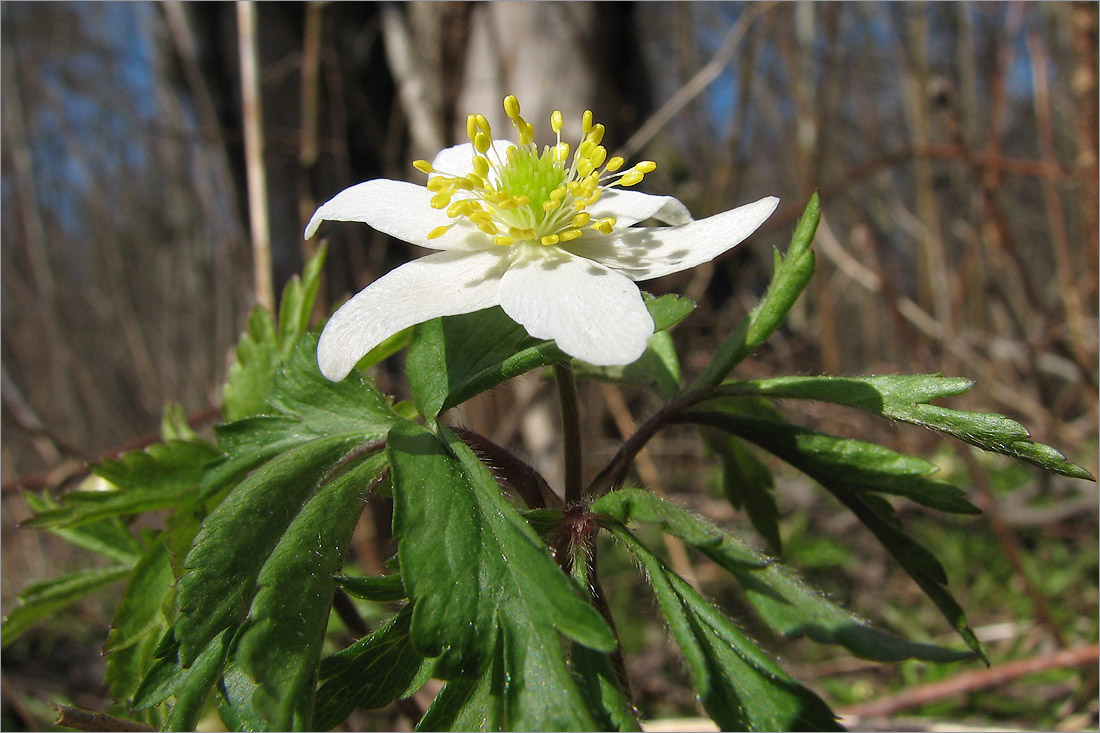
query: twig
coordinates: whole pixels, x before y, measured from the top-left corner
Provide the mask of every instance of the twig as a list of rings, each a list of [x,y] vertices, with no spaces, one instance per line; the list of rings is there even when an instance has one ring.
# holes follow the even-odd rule
[[[113,448],[84,463],[66,462],[46,474],[17,477],[0,485],[0,493],[5,494],[27,488],[50,488],[55,487],[78,476],[86,474],[90,465],[119,455],[123,453],[142,449],[162,439],[162,433],[157,430],[134,439],[122,445]],[[214,420],[220,416],[220,408],[210,407],[187,416],[187,422],[193,429]]]
[[[1080,646],[1045,655],[1015,661],[985,669],[963,673],[940,681],[917,686],[899,694],[862,704],[840,711],[843,715],[863,718],[888,717],[906,709],[926,704],[957,695],[1001,685],[1027,675],[1051,669],[1095,665],[1100,657],[1100,645]]]
[[[101,713],[53,703],[59,717],[54,724],[84,731],[122,731],[126,732],[149,731],[156,731],[157,729],[138,722]]]
[[[612,384],[602,384],[601,387],[605,402],[623,439],[627,439],[635,430],[635,423],[620,389]],[[672,569],[694,588],[700,590],[699,580],[682,540],[668,533],[662,533]],[[650,491],[661,498],[665,495],[660,486],[660,477],[657,468],[647,450],[643,448],[637,454],[635,464],[640,477]]]
[[[565,498],[567,506],[578,503],[581,498],[583,467],[578,396],[575,378],[570,363],[566,363],[554,365],[555,380],[557,385],[562,418],[562,432],[564,448],[565,476]]]
[[[648,142],[678,113],[693,99],[703,92],[710,84],[718,78],[732,57],[749,26],[761,15],[771,7],[773,3],[753,3],[745,10],[727,34],[719,51],[648,120],[633,134],[615,154],[629,159]]]
[[[253,257],[255,298],[258,304],[273,313],[275,306],[265,169],[263,123],[258,50],[256,35],[256,9],[252,0],[238,0],[237,7],[239,48],[241,63],[242,117],[244,130],[250,225]]]

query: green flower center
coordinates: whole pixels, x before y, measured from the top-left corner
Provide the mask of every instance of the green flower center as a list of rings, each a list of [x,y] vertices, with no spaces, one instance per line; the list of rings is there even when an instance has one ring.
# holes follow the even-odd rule
[[[575,240],[586,228],[605,235],[611,233],[616,222],[612,216],[593,219],[589,210],[609,187],[635,185],[657,166],[652,161],[644,161],[620,173],[624,160],[616,156],[607,161],[607,150],[600,144],[604,134],[603,124],[593,124],[592,111],[586,111],[582,118],[582,140],[571,157],[569,144],[561,141],[562,113],[556,110],[550,117],[557,141],[554,146],[544,146],[541,153],[534,142],[533,127],[521,115],[518,101],[510,94],[504,101],[504,109],[519,134],[519,144],[508,148],[502,159],[498,148],[494,146],[489,123],[483,115],[468,115],[467,133],[475,151],[472,160],[473,172],[464,176],[436,170],[425,160],[414,161],[414,167],[430,176],[425,186],[434,194],[430,205],[445,211],[455,222],[432,229],[427,237],[436,239],[465,218],[503,247],[519,242],[536,242],[548,246]]]

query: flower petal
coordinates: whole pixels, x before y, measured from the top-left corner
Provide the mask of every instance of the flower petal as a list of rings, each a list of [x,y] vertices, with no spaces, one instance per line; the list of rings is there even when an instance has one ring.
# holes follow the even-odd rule
[[[474,172],[472,160],[475,153],[473,145],[469,143],[465,143],[446,148],[440,151],[431,162],[433,168],[442,173],[457,176],[464,176]],[[506,140],[493,140],[491,150],[488,154],[490,160],[501,163],[506,160],[506,152],[508,148],[515,147],[514,143]]]
[[[563,352],[592,364],[603,366],[632,363],[641,356],[655,327],[638,289],[630,280],[596,263],[577,258],[559,250],[516,263],[502,278],[499,295],[501,306],[509,316],[524,326],[532,337],[554,339]]]
[[[422,186],[406,182],[383,179],[375,179],[346,188],[316,210],[305,231],[305,238],[309,239],[314,235],[323,220],[352,221],[366,223],[379,231],[412,244],[436,250],[474,250],[487,249],[493,246],[491,239],[464,221],[438,238],[428,239],[428,233],[438,226],[450,225],[454,222],[444,211],[431,208],[430,202],[434,194]]]
[[[644,281],[688,269],[709,261],[745,240],[772,214],[779,202],[778,198],[768,197],[756,202],[700,220],[673,227],[633,228],[615,232],[608,236],[584,236],[570,243],[569,248],[571,252],[617,271],[634,281]]]
[[[410,326],[441,316],[467,313],[497,305],[500,279],[508,265],[507,249],[485,252],[439,252],[404,264],[371,284],[338,309],[325,326],[318,345],[318,363],[322,373],[331,381],[343,380],[362,357],[388,337]]]
[[[616,226],[628,226],[652,217],[667,224],[680,225],[692,221],[692,216],[686,207],[678,200],[672,197],[652,195],[620,188],[606,189],[600,199],[589,210],[593,219],[611,216],[616,218],[617,222]]]

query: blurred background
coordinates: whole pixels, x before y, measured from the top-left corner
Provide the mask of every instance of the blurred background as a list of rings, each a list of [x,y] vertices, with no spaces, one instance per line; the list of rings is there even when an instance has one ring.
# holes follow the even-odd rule
[[[774,247],[783,248],[812,190],[823,198],[817,274],[785,327],[737,373],[742,376],[940,372],[974,378],[977,386],[951,406],[1005,413],[1097,474],[1098,101],[1096,3],[298,3],[4,3],[0,8],[2,348],[3,609],[10,609],[21,586],[89,562],[46,535],[14,527],[27,513],[22,490],[63,492],[84,477],[85,462],[154,441],[166,402],[178,403],[206,434],[216,420],[220,385],[250,308],[271,299],[317,247],[300,236],[315,207],[350,184],[377,177],[422,181],[410,162],[463,139],[466,113],[483,112],[506,137],[501,98],[514,92],[539,135],[549,134],[549,112],[562,109],[570,141],[586,108],[607,126],[608,151],[660,164],[646,179],[646,192],[678,196],[698,218],[774,194],[784,203],[758,234],[719,262],[646,284],[651,293],[678,292],[699,300],[700,309],[674,331],[686,375],[694,375],[767,285]],[[699,558],[679,554],[670,559],[782,657],[789,670],[841,710],[1033,729],[1097,729],[1097,494],[1094,486],[980,456],[915,429],[896,428],[824,407],[799,405],[791,414],[805,424],[928,456],[987,513],[966,521],[904,509],[914,533],[941,553],[958,598],[998,664],[1018,663],[1019,672],[997,683],[965,677],[979,665],[875,667],[809,643],[771,638]],[[777,465],[785,559],[843,603],[904,636],[954,644],[933,606],[824,493]],[[3,727],[28,729],[50,723],[49,699],[106,710],[99,654],[116,595],[66,611],[4,650]],[[681,662],[648,608],[637,609],[634,568],[612,554],[601,566],[607,591],[630,611],[622,629],[641,711],[649,718],[697,715]],[[535,373],[471,402],[452,418],[512,448],[557,481],[556,411],[552,389]],[[688,433],[670,432],[653,443],[638,465],[638,480],[761,544],[722,495],[717,465]],[[419,252],[357,224],[326,224],[330,245],[319,319],[351,293]],[[585,384],[585,419],[593,469],[658,403],[632,390]],[[379,561],[369,537],[385,526],[384,507],[372,505],[355,558],[368,571]],[[939,680],[948,690],[917,706],[891,697],[899,689]],[[409,723],[391,710],[357,718],[359,729],[396,729]],[[375,371],[383,390],[404,397],[399,362]],[[1066,650],[1079,652],[1086,665],[1062,662]]]

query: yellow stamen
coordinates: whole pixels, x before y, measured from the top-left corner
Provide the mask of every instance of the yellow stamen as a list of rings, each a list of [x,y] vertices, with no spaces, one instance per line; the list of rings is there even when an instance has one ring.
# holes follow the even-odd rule
[[[452,172],[438,170],[427,160],[413,161],[413,167],[429,176],[425,185],[432,194],[430,206],[445,211],[454,222],[432,229],[428,238],[438,238],[463,219],[489,236],[496,245],[507,246],[530,242],[553,247],[592,233],[611,234],[617,224],[613,216],[593,220],[590,209],[610,187],[635,185],[657,166],[650,161],[643,161],[622,173],[623,157],[610,157],[602,143],[607,128],[595,122],[592,111],[586,109],[581,118],[582,135],[575,148],[560,138],[565,119],[559,109],[550,114],[550,125],[555,137],[553,144],[540,149],[534,142],[534,126],[522,116],[520,104],[513,94],[504,98],[503,109],[518,134],[518,146],[496,146],[487,117],[474,113],[466,117],[466,133],[474,150],[468,168]]]

